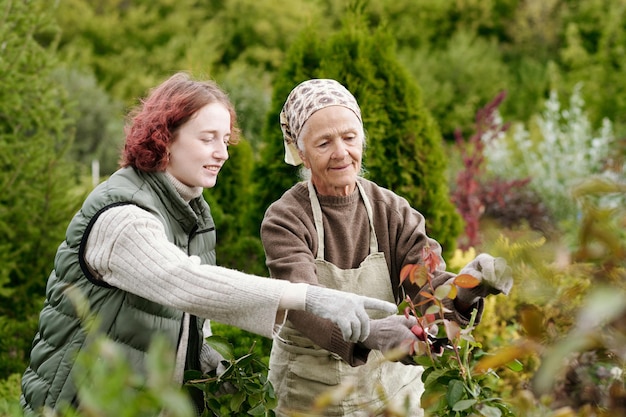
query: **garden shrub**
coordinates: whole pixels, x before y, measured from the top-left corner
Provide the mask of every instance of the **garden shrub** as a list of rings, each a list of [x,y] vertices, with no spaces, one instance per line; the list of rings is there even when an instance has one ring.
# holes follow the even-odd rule
[[[495,98],[476,114],[475,131],[466,141],[459,129],[456,133],[456,148],[462,161],[462,167],[456,174],[456,183],[451,196],[465,222],[465,233],[459,239],[460,249],[467,250],[480,244],[480,235],[481,221],[485,218],[495,219],[503,227],[529,226],[545,233],[553,233],[550,214],[537,194],[527,186],[531,178],[516,178],[507,180],[487,175],[485,149],[491,142],[500,140],[507,130],[509,125],[502,122],[498,109],[506,96],[506,92],[500,92]]]
[[[576,228],[577,241],[571,250],[561,241],[556,242],[515,231],[510,234],[515,243],[504,237],[491,246],[481,249],[507,258],[514,271],[516,283],[509,299],[488,300],[482,321],[475,333],[492,355],[488,366],[498,369],[515,358],[523,363],[525,369],[517,374],[501,373],[501,395],[513,398],[519,414],[530,417],[551,415],[584,416],[624,416],[626,401],[626,380],[623,372],[626,367],[624,320],[626,316],[626,306],[623,302],[626,292],[626,235],[624,228],[626,217],[624,206],[608,207],[598,204],[602,197],[626,193],[626,184],[622,181],[611,181],[601,178],[589,178],[574,188],[572,194],[581,208],[581,219]],[[559,252],[568,256],[559,260]]]
[[[51,17],[52,7],[46,1],[0,1],[0,42],[2,53],[0,60],[0,162],[0,287],[0,344],[0,379],[26,368],[30,344],[36,331],[36,321],[32,318],[41,310],[47,277],[52,267],[57,246],[63,240],[66,224],[79,207],[81,190],[78,184],[76,166],[66,158],[66,153],[72,142],[71,120],[68,115],[70,105],[65,91],[52,75],[57,62],[52,50],[41,47],[36,37],[44,33],[52,36],[59,31]]]
[[[485,181],[481,185],[478,195],[479,200],[483,203],[484,207],[483,217],[496,220],[503,228],[512,229],[527,226],[534,230],[540,231],[544,235],[549,236],[556,232],[552,216],[538,193],[527,186],[531,179],[506,181],[498,178]]]
[[[19,403],[19,399],[21,392],[21,373],[10,374],[6,379],[0,381],[0,416],[5,417],[10,417],[12,416],[17,417],[23,415],[22,409]]]
[[[598,132],[594,131],[584,110],[584,102],[581,96],[582,85],[578,84],[571,95],[569,108],[562,109],[557,94],[553,91],[545,104],[545,111],[530,124],[528,130],[520,123],[515,126],[511,135],[488,142],[485,151],[488,171],[504,179],[531,178],[530,187],[537,192],[560,226],[574,223],[580,213],[580,209],[571,194],[573,186],[592,175],[605,173],[605,166],[610,160],[612,144],[614,140],[611,122],[606,118]]]

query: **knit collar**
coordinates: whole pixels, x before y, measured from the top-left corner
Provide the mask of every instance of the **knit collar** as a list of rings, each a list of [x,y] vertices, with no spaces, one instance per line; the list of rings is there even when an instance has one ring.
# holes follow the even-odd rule
[[[333,196],[323,195],[317,194],[318,200],[322,206],[337,206],[335,207],[348,206],[354,204],[360,200],[360,194],[357,187],[355,187],[354,191],[350,194],[346,196]],[[307,180],[302,182],[298,183],[297,192],[309,199],[307,184]]]
[[[167,171],[165,171],[166,176],[171,183],[184,201],[188,202],[195,198],[202,196],[203,188],[201,187],[191,187],[186,185],[177,179],[171,174]]]

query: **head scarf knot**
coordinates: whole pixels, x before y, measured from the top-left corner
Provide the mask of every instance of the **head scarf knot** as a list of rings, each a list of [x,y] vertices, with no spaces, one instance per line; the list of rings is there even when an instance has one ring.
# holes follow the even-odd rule
[[[291,91],[284,104],[280,114],[280,122],[284,140],[285,152],[285,162],[292,165],[296,166],[302,163],[298,153],[296,142],[306,121],[317,111],[323,108],[331,106],[343,106],[353,111],[362,124],[360,108],[355,98],[343,85],[333,79],[311,79],[301,83]]]

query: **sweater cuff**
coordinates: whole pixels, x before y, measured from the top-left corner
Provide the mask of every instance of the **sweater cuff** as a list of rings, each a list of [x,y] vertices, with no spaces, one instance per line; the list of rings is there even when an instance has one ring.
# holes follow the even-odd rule
[[[288,310],[305,310],[306,302],[307,289],[309,284],[303,283],[292,283],[287,286],[283,292],[279,302],[279,309]]]
[[[335,327],[331,335],[331,341],[330,339],[331,346],[330,351],[333,352],[339,356],[351,366],[354,367],[364,365],[367,361],[370,350],[360,343],[350,343],[345,341],[339,329]]]

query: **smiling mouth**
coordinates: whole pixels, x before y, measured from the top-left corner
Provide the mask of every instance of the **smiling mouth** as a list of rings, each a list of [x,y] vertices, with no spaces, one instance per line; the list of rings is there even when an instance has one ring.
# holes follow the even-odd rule
[[[221,166],[207,166],[209,165],[203,167],[203,168],[211,172],[216,173],[220,171]]]

